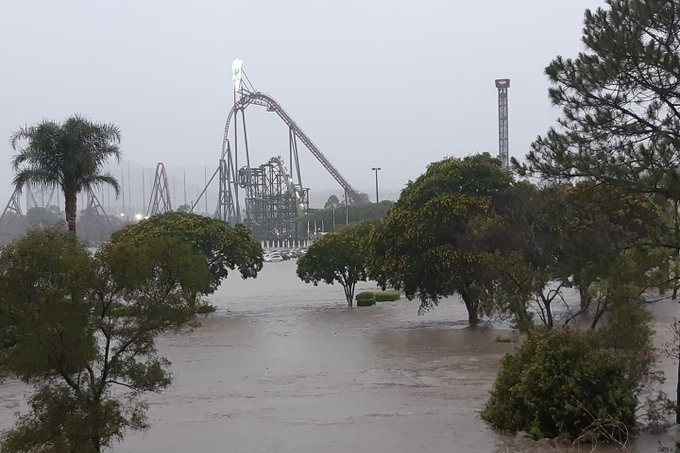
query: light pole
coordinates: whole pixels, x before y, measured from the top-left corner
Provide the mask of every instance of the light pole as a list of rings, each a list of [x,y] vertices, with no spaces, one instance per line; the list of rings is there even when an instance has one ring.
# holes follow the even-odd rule
[[[376,200],[376,204],[380,203],[379,202],[378,182],[378,171],[382,170],[381,169],[380,167],[373,167],[372,169],[375,173],[375,182]]]

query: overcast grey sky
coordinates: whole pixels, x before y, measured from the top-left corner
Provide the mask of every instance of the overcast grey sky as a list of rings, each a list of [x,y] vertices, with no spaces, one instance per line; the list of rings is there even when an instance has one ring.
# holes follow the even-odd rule
[[[227,1],[121,0],[104,2],[92,0],[3,0],[0,22],[0,144],[0,202],[3,206],[11,193],[9,134],[20,126],[46,119],[61,120],[74,113],[117,124],[123,131],[122,149],[126,158],[150,168],[161,160],[171,167],[217,167],[224,123],[232,102],[231,59],[244,59],[244,68],[256,88],[276,98],[355,188],[373,194],[373,166],[381,166],[380,189],[394,197],[407,181],[421,175],[428,163],[442,158],[486,151],[497,154],[497,99],[494,79],[509,77],[510,155],[523,157],[531,141],[553,124],[559,112],[549,104],[544,68],[555,55],[574,56],[582,47],[580,40],[584,9],[605,5],[603,0],[493,0],[464,2],[455,0],[347,0]],[[247,112],[253,158],[258,163],[287,150],[287,131],[275,115],[252,107]],[[338,186],[305,149],[302,165],[303,182],[317,192]]]

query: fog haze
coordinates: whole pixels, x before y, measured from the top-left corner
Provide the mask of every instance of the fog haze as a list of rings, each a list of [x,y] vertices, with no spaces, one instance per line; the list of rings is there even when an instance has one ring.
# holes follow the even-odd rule
[[[46,119],[61,120],[74,113],[117,124],[123,132],[122,150],[126,159],[150,168],[160,161],[178,171],[184,167],[215,169],[217,165],[226,115],[232,103],[231,60],[242,57],[245,70],[256,89],[266,92],[279,102],[353,186],[374,196],[374,175],[370,167],[381,166],[380,183],[384,197],[395,198],[405,183],[421,174],[428,163],[442,158],[486,151],[497,154],[497,93],[493,79],[510,77],[509,104],[510,156],[523,157],[531,141],[553,124],[559,113],[547,99],[548,82],[542,70],[555,55],[574,56],[582,47],[580,40],[584,9],[605,5],[603,0],[544,1],[528,0],[472,2],[448,1],[246,1],[119,1],[115,2],[26,0],[4,3],[0,17],[0,57],[4,64],[0,79],[0,159],[0,203],[4,204],[12,192],[9,135],[20,126]],[[256,164],[287,151],[287,130],[274,114],[251,107],[247,112],[250,143]],[[305,149],[301,149],[303,183],[316,193],[342,190]]]

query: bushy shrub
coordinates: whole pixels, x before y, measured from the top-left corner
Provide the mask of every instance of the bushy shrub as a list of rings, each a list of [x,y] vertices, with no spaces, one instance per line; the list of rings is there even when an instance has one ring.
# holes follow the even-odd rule
[[[365,307],[375,305],[376,302],[375,299],[361,299],[357,301],[357,306],[360,307]]]
[[[535,438],[560,436],[574,439],[597,423],[606,429],[598,433],[600,437],[612,439],[625,439],[627,428],[634,424],[638,382],[628,374],[628,364],[625,358],[613,355],[602,348],[594,333],[565,329],[532,332],[525,343],[513,354],[509,354],[504,358],[490,397],[481,415],[487,421],[496,428],[511,432],[525,431]]]
[[[400,299],[401,295],[402,294],[398,291],[383,291],[379,292],[374,292],[376,302],[391,301],[395,301]]]
[[[362,307],[374,305],[376,302],[375,294],[372,292],[363,292],[356,295],[357,305],[357,306]]]

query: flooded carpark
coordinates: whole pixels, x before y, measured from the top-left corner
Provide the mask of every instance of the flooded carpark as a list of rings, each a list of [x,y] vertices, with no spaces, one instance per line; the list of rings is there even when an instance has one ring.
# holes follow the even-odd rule
[[[307,286],[296,277],[294,260],[266,264],[257,280],[243,280],[232,274],[210,299],[219,311],[200,320],[201,326],[191,331],[165,336],[158,341],[159,351],[173,362],[174,385],[162,393],[148,395],[150,430],[128,434],[123,442],[113,446],[114,452],[297,452],[500,452],[575,451],[546,442],[536,443],[493,432],[479,417],[503,355],[516,347],[519,335],[503,325],[489,325],[473,329],[467,327],[465,308],[454,297],[420,317],[416,301],[381,302],[372,307],[347,309],[341,286]],[[0,385],[0,429],[11,426],[15,412],[25,406],[26,388],[20,383],[8,381]],[[668,321],[678,314],[677,303],[666,301],[654,304],[658,346],[670,337]],[[633,444],[634,451],[673,451],[672,432],[644,435]],[[675,385],[675,364],[665,359],[660,364],[669,376],[667,391],[672,392]],[[359,284],[357,290],[376,289],[371,282]]]

